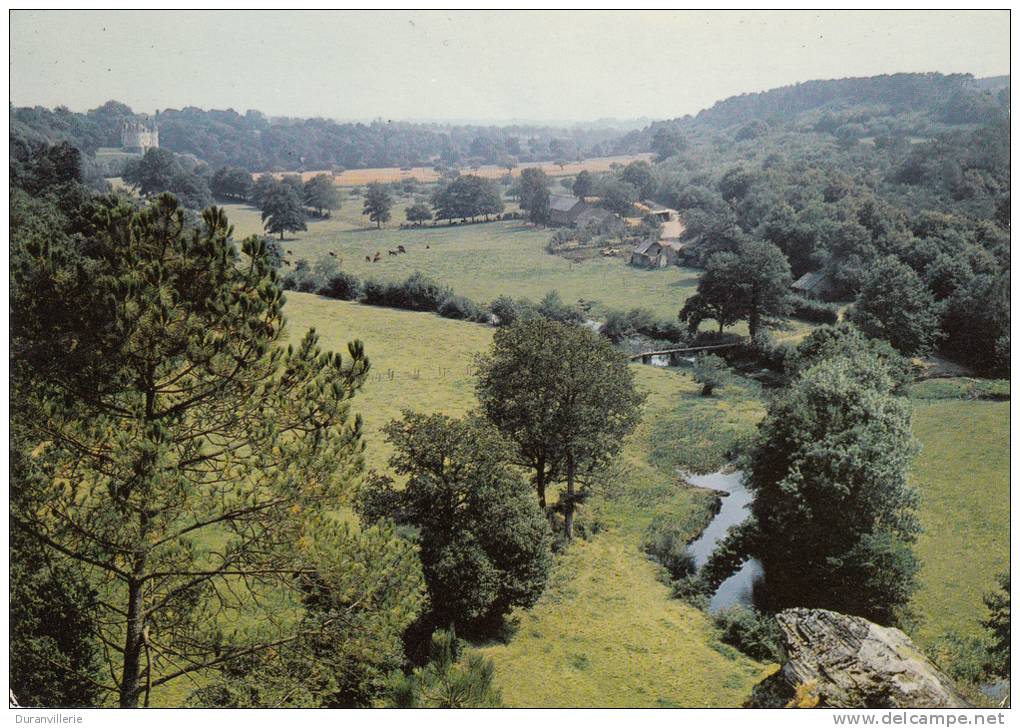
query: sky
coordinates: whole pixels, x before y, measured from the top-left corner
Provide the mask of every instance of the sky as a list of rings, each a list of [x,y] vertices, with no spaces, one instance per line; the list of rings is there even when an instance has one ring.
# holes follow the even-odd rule
[[[978,77],[1009,74],[1009,11],[371,11],[14,11],[10,23],[11,102],[17,106],[65,106],[81,112],[115,98],[141,112],[183,107],[256,109],[273,116],[320,117],[348,120],[584,122],[602,119],[672,118],[696,112],[723,98],[809,80],[903,72],[971,73]]]

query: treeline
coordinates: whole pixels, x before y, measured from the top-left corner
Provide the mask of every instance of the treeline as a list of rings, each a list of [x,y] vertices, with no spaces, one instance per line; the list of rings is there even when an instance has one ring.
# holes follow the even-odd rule
[[[675,135],[725,134],[724,138],[742,141],[764,133],[768,129],[800,131],[810,128],[840,135],[873,136],[927,136],[944,131],[950,126],[1007,121],[1009,113],[1009,77],[975,80],[970,74],[903,73],[870,77],[810,81],[757,93],[742,94],[722,100],[694,115],[653,123],[641,131],[628,133],[620,142],[619,148],[628,152],[654,150],[663,157],[669,156]]]
[[[568,160],[614,153],[620,131],[602,126],[561,128],[530,126],[487,126],[412,124],[403,122],[339,123],[325,119],[270,118],[257,111],[209,110],[188,107],[162,110],[159,115],[160,146],[177,153],[192,155],[215,167],[232,164],[253,171],[343,170],[359,168],[475,164]],[[52,110],[39,107],[11,108],[12,133],[42,141],[68,141],[90,156],[101,147],[119,147],[121,120],[135,118],[134,112],[124,104],[112,101],[85,113],[73,112],[62,106]]]

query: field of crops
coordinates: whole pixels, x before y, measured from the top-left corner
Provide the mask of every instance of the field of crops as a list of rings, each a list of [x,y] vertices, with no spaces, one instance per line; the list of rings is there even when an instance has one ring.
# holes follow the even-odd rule
[[[435,182],[440,178],[439,173],[432,167],[421,167],[403,168],[391,167],[389,168],[371,168],[346,170],[334,177],[335,183],[342,186],[354,186],[377,182],[387,183],[413,178],[421,182]],[[529,163],[523,163],[510,172],[517,177],[524,168],[538,167],[551,176],[564,176],[575,175],[583,170],[591,172],[602,172],[610,170],[615,165],[625,165],[636,160],[651,160],[652,154],[629,155],[592,158],[580,161],[566,162],[561,166],[552,161]],[[507,167],[495,165],[481,165],[476,167],[465,168],[462,172],[498,180],[507,174]],[[302,171],[302,178],[307,179],[318,174],[331,173],[332,170]],[[283,172],[275,175],[282,176]]]

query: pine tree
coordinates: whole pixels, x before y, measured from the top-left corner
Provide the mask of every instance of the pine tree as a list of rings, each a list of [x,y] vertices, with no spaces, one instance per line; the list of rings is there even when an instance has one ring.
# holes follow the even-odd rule
[[[453,631],[439,630],[432,635],[429,662],[409,675],[396,674],[392,676],[386,699],[388,707],[407,708],[483,708],[502,707],[501,695],[494,685],[495,666],[492,660],[473,653],[462,659],[460,642]]]
[[[303,639],[300,603],[309,578],[324,582],[336,596],[335,613],[314,625],[317,631],[342,621],[351,604],[372,608],[371,594],[393,579],[405,585],[390,617],[398,633],[415,617],[422,579],[412,547],[389,533],[349,532],[330,515],[363,468],[360,418],[351,416],[350,405],[370,369],[361,343],[351,342],[347,357],[321,351],[312,330],[295,346],[281,347],[283,298],[261,239],[249,238],[242,244],[243,259],[231,240],[232,231],[221,209],[206,209],[198,229],[189,228],[174,198],[165,194],[140,213],[108,202],[96,209],[86,245],[60,246],[47,236],[19,236],[12,271],[12,426],[41,476],[16,483],[23,506],[12,512],[12,525],[84,576],[96,590],[106,687],[123,707],[148,702],[151,691],[179,677],[278,649]],[[383,540],[392,569],[367,571],[349,565],[346,556],[370,538]]]

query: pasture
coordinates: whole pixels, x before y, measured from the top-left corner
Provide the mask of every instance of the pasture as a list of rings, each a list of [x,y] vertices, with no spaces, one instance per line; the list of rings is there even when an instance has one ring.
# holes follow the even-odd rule
[[[361,216],[361,199],[346,197],[341,210],[328,220],[309,220],[307,231],[288,235],[282,244],[290,263],[302,258],[312,263],[332,252],[345,270],[363,278],[397,281],[417,270],[452,287],[455,292],[484,304],[503,294],[538,301],[551,290],[557,290],[565,302],[591,301],[595,315],[609,309],[647,308],[664,317],[674,318],[686,299],[696,290],[699,270],[674,267],[649,271],[629,266],[623,258],[602,258],[576,263],[544,251],[553,229],[535,228],[520,221],[512,221],[405,229],[368,227],[367,218]],[[235,227],[235,239],[263,232],[259,211],[244,205],[224,205],[229,218]],[[405,196],[393,207],[394,222],[403,219],[403,207],[411,202]],[[403,244],[408,253],[391,257],[386,251],[394,250]],[[376,263],[365,262],[366,256],[373,257],[379,251],[382,259]]]
[[[924,530],[915,549],[921,561],[920,588],[912,603],[922,619],[913,634],[923,645],[951,630],[970,637],[984,634],[979,621],[987,616],[981,595],[996,588],[995,575],[1009,569],[1010,501],[1010,409],[1008,381],[974,384],[972,379],[934,380],[915,386],[912,395],[914,433],[923,449],[913,465],[912,481],[921,493],[920,519]],[[1007,402],[968,398],[977,390],[1007,397]]]
[[[434,167],[417,166],[403,169],[397,167],[353,169],[347,170],[338,175],[334,175],[334,183],[341,186],[356,186],[376,182],[388,183],[413,178],[425,183],[438,181],[441,177]],[[653,155],[648,152],[643,154],[600,157],[565,163],[562,167],[551,161],[528,163],[522,163],[511,171],[513,176],[519,176],[522,169],[538,167],[548,175],[554,177],[575,175],[581,171],[598,172],[608,171],[616,165],[625,166],[631,162],[639,160],[650,161]],[[462,172],[493,179],[502,179],[507,173],[507,168],[499,165],[481,165],[463,168]],[[301,172],[303,180],[322,173],[330,173],[331,170]],[[274,173],[278,178],[285,173]],[[261,176],[257,172],[254,177]]]

